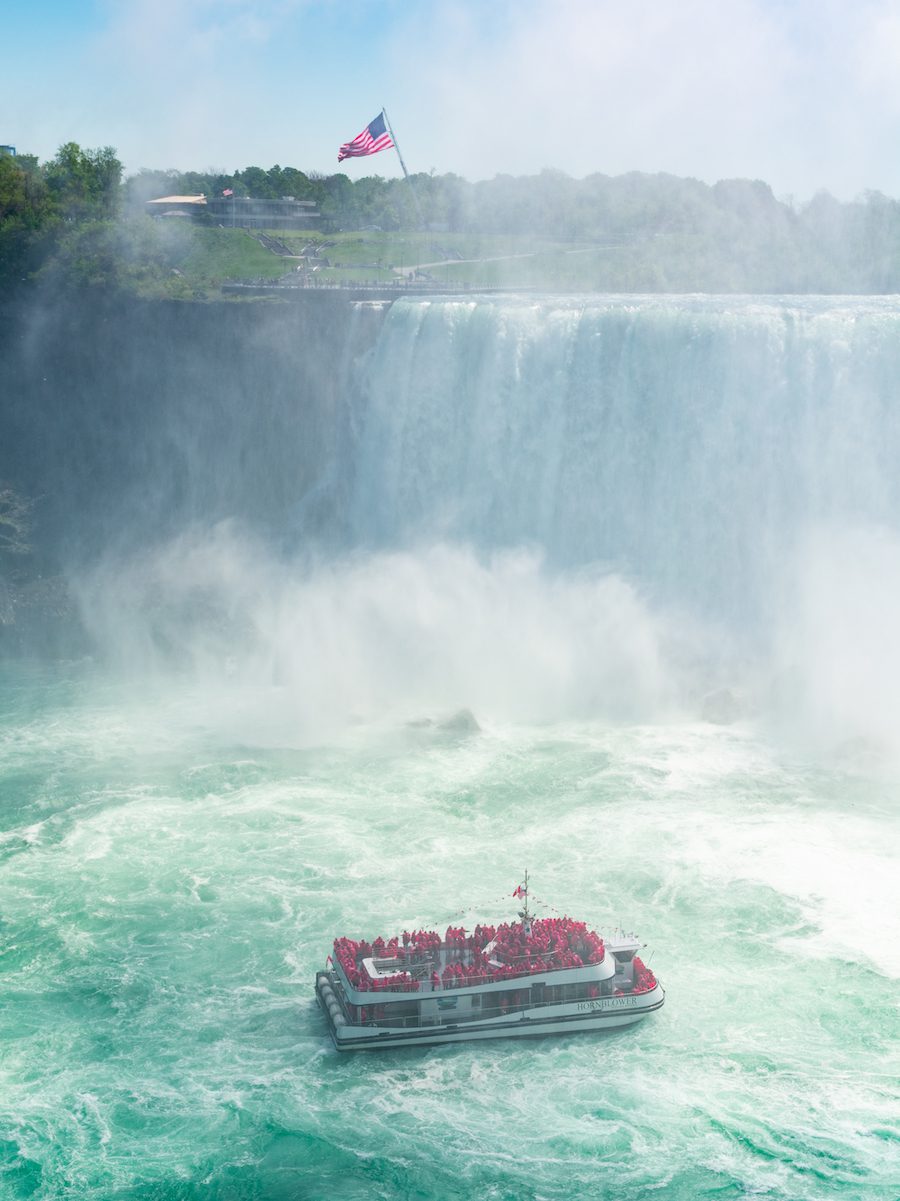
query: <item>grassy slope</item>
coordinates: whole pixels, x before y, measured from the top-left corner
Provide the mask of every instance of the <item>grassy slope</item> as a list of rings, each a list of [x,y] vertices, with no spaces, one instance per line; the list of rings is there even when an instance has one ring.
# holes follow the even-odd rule
[[[410,276],[427,276],[438,282],[454,286],[504,286],[508,276],[512,287],[522,278],[521,262],[538,254],[542,261],[538,274],[547,287],[553,286],[556,270],[557,252],[564,246],[541,239],[497,235],[419,234],[350,233],[308,239],[297,235],[283,235],[282,240],[297,254],[318,244],[319,256],[308,261],[320,280],[342,282],[361,280],[387,283]]]
[[[284,274],[288,264],[241,230],[197,228],[193,230],[194,242],[180,269],[192,280],[213,284],[229,278],[279,278]]]
[[[666,291],[735,290],[752,271],[737,270],[733,254],[716,254],[702,236],[674,233],[628,244],[574,242],[540,237],[489,235],[352,232],[327,236],[279,235],[295,254],[307,253],[318,245],[320,254],[307,260],[319,280],[348,283],[358,281],[389,284],[407,277],[427,277],[440,286],[478,288],[524,288],[552,291]]]
[[[152,228],[144,227],[139,245],[131,247],[131,285],[146,295],[201,296],[217,291],[224,282],[295,279],[305,271],[319,283],[396,284],[407,278],[429,279],[438,285],[457,288],[526,288],[551,291],[654,291],[733,290],[741,281],[728,257],[713,256],[701,239],[681,234],[618,246],[526,237],[450,234],[350,232],[327,236],[294,232],[272,234],[292,255],[276,255],[243,230],[179,225],[175,228],[156,221]]]
[[[280,256],[262,246],[255,238],[240,230],[180,226],[171,233],[162,228],[158,234],[165,245],[165,268],[145,290],[162,290],[168,294],[189,294],[193,291],[213,289],[228,281],[276,280],[306,270],[320,282],[348,283],[363,282],[390,284],[421,271],[441,283],[456,286],[503,286],[505,269],[510,268],[510,286],[515,286],[521,278],[521,256],[542,252],[540,274],[546,287],[553,286],[555,254],[550,252],[551,243],[525,238],[421,234],[343,233],[327,237],[278,232],[271,234],[297,257]]]

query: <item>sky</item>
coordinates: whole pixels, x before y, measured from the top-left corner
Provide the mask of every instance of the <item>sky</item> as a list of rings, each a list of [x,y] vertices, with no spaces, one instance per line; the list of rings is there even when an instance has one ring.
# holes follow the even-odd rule
[[[339,144],[353,138],[385,106],[409,171],[455,172],[472,181],[556,169],[579,179],[594,173],[663,172],[702,179],[745,178],[768,181],[777,196],[801,204],[823,189],[846,201],[873,189],[900,198],[900,0],[180,0],[44,0],[6,6],[0,28],[0,141],[47,160],[68,140],[89,148],[112,145],[130,175],[142,168],[234,171],[254,164],[334,173]],[[397,155],[390,151],[341,166],[350,177],[399,174]]]

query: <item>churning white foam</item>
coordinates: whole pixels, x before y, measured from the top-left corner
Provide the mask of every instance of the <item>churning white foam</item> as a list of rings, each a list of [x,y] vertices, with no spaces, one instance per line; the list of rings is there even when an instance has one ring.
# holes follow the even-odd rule
[[[86,623],[102,649],[137,679],[185,672],[217,693],[253,694],[257,707],[264,691],[298,733],[319,737],[354,719],[408,718],[466,708],[499,720],[538,722],[576,716],[649,718],[671,705],[676,689],[665,649],[671,632],[628,582],[615,574],[548,572],[537,553],[516,550],[481,558],[467,548],[438,545],[415,551],[361,555],[308,567],[279,560],[226,525],[204,533],[196,532],[81,579],[78,591]]]
[[[776,643],[777,677],[782,683],[777,708],[787,725],[802,723],[825,744],[869,757],[893,759],[900,753],[900,551],[900,537],[894,531],[871,525],[854,527],[846,523],[812,530],[797,555],[779,624]]]
[[[373,552],[308,563],[280,558],[227,523],[190,533],[84,576],[76,585],[85,621],[104,654],[137,681],[184,679],[204,691],[208,711],[245,712],[249,720],[303,741],[334,735],[350,723],[441,716],[466,707],[486,721],[538,723],[579,718],[643,722],[699,715],[702,694],[712,681],[747,690],[754,699],[741,714],[772,718],[783,733],[808,739],[824,750],[893,765],[900,753],[900,641],[895,630],[900,592],[900,537],[879,528],[816,529],[804,540],[779,585],[773,630],[739,661],[740,631],[725,631],[654,604],[622,575],[598,569],[552,570],[533,549],[479,554],[467,547],[439,544],[413,550]]]

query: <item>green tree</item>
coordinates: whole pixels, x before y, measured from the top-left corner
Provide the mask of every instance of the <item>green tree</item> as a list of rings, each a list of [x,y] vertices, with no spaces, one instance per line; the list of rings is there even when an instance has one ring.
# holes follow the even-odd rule
[[[295,168],[284,168],[281,172],[280,182],[281,190],[278,195],[292,195],[298,200],[313,199],[310,179],[305,173]]]
[[[336,173],[319,181],[321,190],[318,198],[318,207],[323,216],[339,228],[353,226],[355,217],[353,198],[354,185],[344,173]]]
[[[0,224],[11,219],[20,222],[25,229],[39,229],[49,217],[48,192],[36,158],[28,155],[13,156],[1,155],[0,160]]]
[[[36,158],[28,155],[12,156],[3,154],[0,158],[0,277],[20,274],[29,269],[29,261],[37,255],[44,231],[52,218],[47,189]]]
[[[124,189],[125,209],[135,212],[143,212],[146,202],[177,193],[179,189],[179,173],[175,171],[159,171],[142,169],[125,181]]]
[[[113,148],[109,146],[94,150],[83,150],[77,143],[71,142],[62,146],[53,160],[45,166],[44,175],[53,204],[60,215],[66,220],[107,219],[114,217],[118,212],[122,166]]]
[[[260,167],[247,167],[242,172],[236,173],[235,178],[238,182],[241,190],[247,195],[255,199],[272,199],[270,185],[267,172]]]

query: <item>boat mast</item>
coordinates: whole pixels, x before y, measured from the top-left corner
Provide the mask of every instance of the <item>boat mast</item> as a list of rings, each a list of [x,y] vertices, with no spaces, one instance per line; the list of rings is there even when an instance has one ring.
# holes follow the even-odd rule
[[[519,911],[518,915],[522,921],[524,931],[526,935],[530,935],[532,926],[532,916],[528,907],[528,873],[526,869],[524,880],[524,902],[522,910]]]

